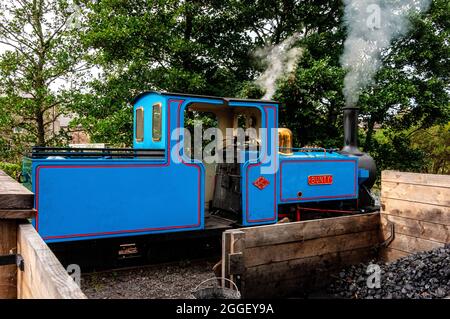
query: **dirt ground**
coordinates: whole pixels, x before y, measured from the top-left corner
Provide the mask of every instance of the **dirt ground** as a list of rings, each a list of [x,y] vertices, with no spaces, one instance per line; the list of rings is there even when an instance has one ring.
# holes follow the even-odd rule
[[[82,276],[81,287],[88,298],[95,299],[159,299],[157,298],[172,299],[185,298],[189,299],[193,298],[191,291],[204,280],[215,277],[212,268],[216,261],[212,260],[204,260],[192,262],[180,262],[173,264],[153,265],[136,269],[86,274]]]

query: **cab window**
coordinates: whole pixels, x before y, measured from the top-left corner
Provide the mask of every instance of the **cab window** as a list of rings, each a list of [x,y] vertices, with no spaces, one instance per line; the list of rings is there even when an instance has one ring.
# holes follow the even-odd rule
[[[162,132],[162,118],[161,107],[161,103],[157,103],[153,105],[152,114],[152,140],[155,141],[161,141]]]
[[[135,137],[137,142],[143,142],[144,138],[144,111],[143,107],[140,107],[136,109],[136,117]]]

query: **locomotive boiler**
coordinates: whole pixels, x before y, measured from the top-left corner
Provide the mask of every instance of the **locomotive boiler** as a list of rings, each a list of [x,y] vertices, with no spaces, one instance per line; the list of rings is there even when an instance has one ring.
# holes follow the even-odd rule
[[[36,216],[32,223],[46,242],[61,242],[116,237],[208,230],[212,216],[230,221],[229,225],[250,226],[276,223],[280,218],[301,219],[300,213],[311,211],[325,214],[330,212],[355,213],[372,209],[373,203],[370,193],[375,177],[375,165],[371,157],[357,149],[357,108],[344,109],[345,143],[343,150],[316,148],[292,148],[292,135],[288,129],[278,129],[279,103],[275,101],[255,100],[156,92],[144,92],[133,100],[134,127],[132,148],[124,149],[120,148],[90,149],[35,147],[23,163],[24,182],[35,194]],[[208,161],[189,155],[186,137],[187,119],[190,112],[215,115],[217,128],[224,132],[221,147],[233,154],[220,161]],[[253,138],[245,135],[241,143],[237,132],[251,128],[256,132]]]

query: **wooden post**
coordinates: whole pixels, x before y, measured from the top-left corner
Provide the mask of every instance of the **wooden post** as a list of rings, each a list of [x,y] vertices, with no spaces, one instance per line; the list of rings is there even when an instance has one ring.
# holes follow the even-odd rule
[[[19,225],[17,234],[18,238],[18,251],[24,259],[24,271],[19,271],[17,289],[19,299],[85,299],[87,298],[72,278],[68,274],[66,270],[41,238],[32,225],[28,224],[26,225]]]
[[[223,278],[225,278],[229,279],[230,274],[229,273],[229,261],[228,257],[231,247],[231,234],[230,230],[223,232],[222,237],[222,283],[222,287],[226,287],[229,285],[228,284]]]
[[[17,286],[16,265],[4,265],[0,267],[0,299],[15,299],[17,296]],[[16,240],[17,232],[16,234],[17,225],[15,220],[8,220],[0,219],[0,256],[7,255],[14,252],[16,248]]]
[[[34,216],[34,194],[0,170],[0,256],[8,255],[17,253],[17,228],[20,223],[28,221],[26,219]],[[17,265],[0,265],[0,299],[13,299],[17,298]]]
[[[223,233],[222,244],[222,277],[232,280],[233,282],[236,280],[235,276],[242,274],[244,265],[243,260],[243,256],[242,252],[245,246],[244,242],[245,238],[245,233],[238,229],[236,230],[228,230]],[[222,278],[222,287],[233,288],[230,282],[226,281]]]

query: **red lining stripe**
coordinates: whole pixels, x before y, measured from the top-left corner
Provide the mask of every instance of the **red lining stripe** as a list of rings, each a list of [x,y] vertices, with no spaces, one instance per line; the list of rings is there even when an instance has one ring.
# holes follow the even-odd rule
[[[357,180],[357,170],[358,168],[356,160],[337,160],[339,159],[333,160],[314,160],[306,159],[304,160],[289,160],[281,161],[280,166],[280,201],[285,202],[294,201],[296,202],[306,200],[316,199],[339,198],[354,197],[356,196]],[[349,194],[329,196],[319,196],[296,198],[283,198],[282,187],[283,183],[282,182],[282,168],[283,164],[290,163],[294,162],[306,163],[311,162],[351,162],[355,163],[354,178],[354,194]]]
[[[265,160],[267,156],[269,149],[269,132],[266,137],[266,148],[263,160],[257,163],[247,165],[246,176],[246,218],[247,222],[252,223],[276,220],[277,216],[277,194],[276,190],[277,186],[277,174],[275,173],[273,174],[274,180],[274,216],[272,217],[260,219],[249,219],[249,209],[248,205],[249,201],[248,199],[249,189],[248,184],[249,180],[248,176],[250,168],[254,166],[260,166]],[[263,106],[264,111],[266,116],[266,128],[268,131],[268,113],[266,107],[274,111],[274,129],[277,125],[277,114],[275,106]],[[273,146],[273,152],[275,160],[275,166],[276,164],[276,157],[278,156],[276,153],[276,142]]]

